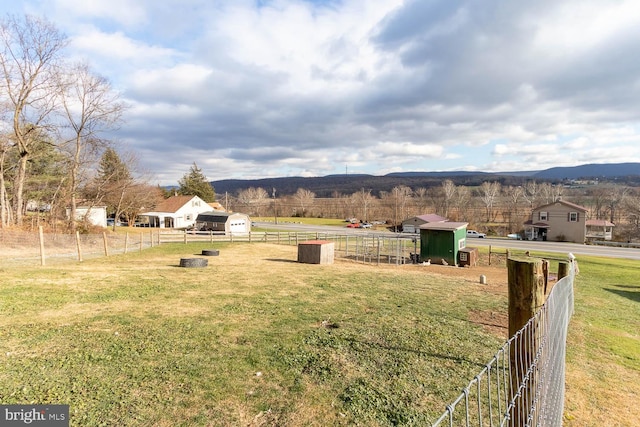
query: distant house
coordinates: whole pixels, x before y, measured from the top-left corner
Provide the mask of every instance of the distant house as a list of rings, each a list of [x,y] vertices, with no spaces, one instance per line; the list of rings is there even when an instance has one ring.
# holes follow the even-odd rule
[[[191,227],[195,225],[196,219],[199,214],[211,210],[209,204],[197,196],[190,196],[173,196],[166,199],[159,204],[154,211],[142,213],[138,215],[136,225],[142,227],[171,228],[182,229]]]
[[[251,221],[249,215],[240,213],[233,213],[218,211],[207,211],[199,214],[196,219],[196,229],[200,231],[211,231],[215,233],[234,234],[248,234],[251,230]]]
[[[90,224],[101,227],[107,227],[107,217],[106,206],[76,206],[75,219],[78,221],[86,221]],[[71,209],[69,206],[66,210],[67,219],[71,217]]]
[[[407,220],[402,221],[402,233],[419,233],[420,229],[420,226],[430,223],[439,223],[447,221],[447,218],[442,217],[436,214],[425,214],[406,219]]]
[[[586,236],[587,240],[612,240],[613,234],[613,230],[614,224],[606,220],[586,220]]]
[[[586,238],[586,217],[587,209],[576,204],[561,200],[534,208],[530,219],[524,223],[525,239],[530,240],[568,241],[569,242],[584,243]]]

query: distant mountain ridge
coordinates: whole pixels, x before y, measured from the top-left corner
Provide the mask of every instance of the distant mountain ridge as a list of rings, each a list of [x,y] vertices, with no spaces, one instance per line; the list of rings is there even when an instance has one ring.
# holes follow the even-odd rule
[[[390,191],[398,185],[406,185],[413,189],[438,185],[445,179],[450,179],[457,185],[476,186],[489,179],[499,180],[503,185],[519,185],[530,179],[555,182],[567,180],[592,179],[640,182],[640,163],[616,163],[614,164],[588,164],[571,167],[556,167],[543,170],[531,171],[499,172],[495,173],[467,171],[410,172],[392,173],[383,176],[360,174],[331,175],[320,177],[290,177],[268,178],[250,180],[232,179],[213,181],[211,183],[219,197],[224,193],[235,194],[240,190],[252,187],[262,187],[271,195],[274,188],[276,191],[276,197],[294,194],[300,187],[314,192],[317,197],[331,197],[335,194],[351,194],[362,189],[369,191],[375,195],[382,191]]]

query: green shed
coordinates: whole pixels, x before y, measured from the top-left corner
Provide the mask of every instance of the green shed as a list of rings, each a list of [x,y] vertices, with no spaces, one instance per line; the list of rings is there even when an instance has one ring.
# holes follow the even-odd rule
[[[466,229],[469,223],[463,222],[441,222],[439,223],[428,223],[420,226],[420,260],[425,261],[429,260],[435,264],[441,264],[458,265],[458,251],[466,246]]]

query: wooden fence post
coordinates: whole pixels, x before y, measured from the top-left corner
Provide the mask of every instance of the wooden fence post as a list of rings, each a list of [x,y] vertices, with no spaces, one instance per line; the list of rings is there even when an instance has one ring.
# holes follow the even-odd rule
[[[40,250],[41,266],[45,266],[45,258],[46,260],[45,253],[44,244],[43,227],[41,226],[38,227],[39,233],[39,242]]]
[[[78,258],[78,261],[82,262],[83,261],[81,248],[80,241],[80,235],[79,231],[76,231],[76,242]]]
[[[569,268],[569,263],[565,261],[562,261],[558,263],[558,272],[557,279],[559,280],[567,276],[568,276]]]
[[[129,236],[129,232],[126,232],[125,234],[124,251],[125,255],[127,253],[128,245]]]
[[[106,232],[103,232],[103,240],[104,252],[105,256],[109,256],[108,252],[108,248]]]
[[[516,333],[522,329],[543,305],[545,296],[544,291],[545,284],[544,263],[542,259],[530,257],[514,258],[507,258],[508,280],[509,318],[509,337],[513,337]],[[524,426],[528,418],[530,409],[527,405],[535,391],[535,378],[530,378],[526,385],[522,386],[522,381],[533,360],[537,350],[539,333],[535,330],[527,332],[512,342],[510,352],[512,398],[519,394],[519,398],[514,399],[515,406],[511,415],[511,427],[519,427]],[[533,324],[534,329],[537,324]]]

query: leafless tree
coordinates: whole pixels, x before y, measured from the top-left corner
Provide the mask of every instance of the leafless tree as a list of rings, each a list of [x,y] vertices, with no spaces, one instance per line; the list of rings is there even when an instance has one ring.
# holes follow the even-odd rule
[[[78,190],[81,183],[83,170],[89,165],[93,165],[102,148],[108,143],[101,138],[100,133],[116,128],[121,118],[124,105],[119,99],[119,95],[113,90],[108,80],[93,73],[86,64],[79,64],[58,75],[58,95],[61,106],[61,113],[67,137],[64,142],[64,149],[68,152],[70,160],[70,215],[73,230],[75,225]]]
[[[301,211],[300,216],[305,217],[306,215],[306,210],[312,203],[316,196],[316,194],[307,189],[299,188],[294,195],[294,198],[299,206],[301,207]]]
[[[13,188],[15,221],[19,226],[22,222],[24,209],[23,192],[28,162],[32,153],[32,148],[38,140],[35,131],[47,125],[49,117],[55,106],[55,92],[54,77],[58,71],[58,63],[63,50],[67,43],[67,39],[50,22],[26,15],[23,19],[9,17],[0,22],[0,60],[2,88],[11,109],[14,143],[19,155],[18,165]]]
[[[629,190],[622,202],[626,214],[627,226],[627,238],[628,240],[640,238],[640,190],[635,189],[633,190]]]
[[[541,194],[544,199],[544,203],[547,204],[553,203],[559,200],[563,193],[563,187],[560,185],[553,185],[550,183],[546,182],[539,185],[539,190]]]
[[[617,220],[620,216],[619,207],[622,206],[625,199],[629,194],[630,190],[628,187],[619,185],[613,185],[608,192],[608,195],[606,199],[608,213],[610,222],[614,223],[618,222]]]
[[[515,229],[520,227],[520,203],[523,199],[523,195],[524,191],[521,186],[509,186],[503,190],[507,201],[507,214],[509,226],[509,231],[515,231]]]
[[[247,189],[238,191],[237,202],[244,206],[249,210],[248,214],[252,215],[263,216],[263,210],[269,203],[269,195],[266,190],[260,187],[251,187]]]
[[[456,193],[456,186],[452,180],[446,179],[441,184],[443,199],[442,203],[443,209],[442,214],[445,218],[449,216],[449,210]]]
[[[426,211],[429,206],[429,202],[428,198],[429,196],[429,192],[427,188],[423,187],[419,187],[414,190],[414,197],[416,201],[418,210],[422,213],[426,213]]]
[[[1,134],[0,137],[0,227],[4,227],[8,225],[11,219],[11,212],[8,195],[6,188],[6,179],[5,181],[6,173],[6,161],[8,153],[12,145],[7,134]]]
[[[471,201],[471,191],[469,187],[463,186],[457,186],[456,191],[456,195],[454,203],[457,211],[458,220],[463,221],[467,221],[470,219],[468,215],[469,208]]]
[[[354,199],[354,203],[356,206],[360,206],[362,210],[360,218],[366,222],[369,222],[369,216],[371,213],[371,209],[373,202],[375,199],[371,194],[371,190],[365,190],[363,187],[360,191],[353,193],[351,197]]]
[[[528,181],[524,184],[523,189],[523,195],[524,199],[528,202],[530,208],[534,208],[538,203],[539,194],[540,190],[538,185],[535,180],[531,181]]]
[[[392,213],[393,223],[394,229],[397,231],[398,226],[401,221],[406,218],[406,208],[413,191],[407,186],[400,185],[395,187],[389,192],[381,192],[381,198],[384,204]]]
[[[488,222],[494,221],[494,207],[498,196],[499,196],[501,187],[500,183],[496,181],[491,182],[486,181],[481,184],[480,188],[481,194],[481,199],[485,206],[486,220]]]

